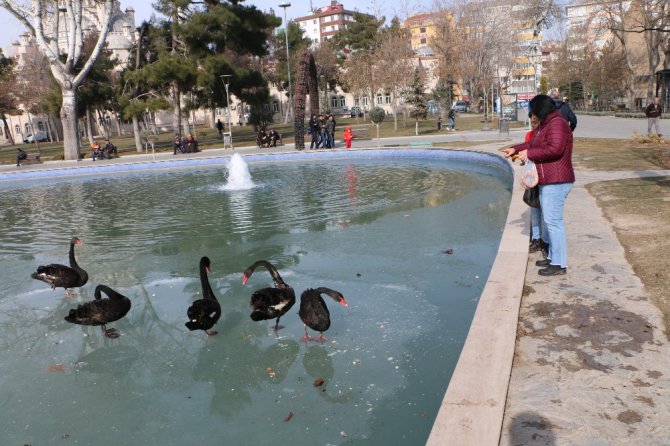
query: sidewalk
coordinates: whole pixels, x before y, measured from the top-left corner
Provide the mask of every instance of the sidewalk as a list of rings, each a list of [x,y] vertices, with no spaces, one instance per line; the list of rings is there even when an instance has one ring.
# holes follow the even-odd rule
[[[609,223],[583,186],[588,182],[640,176],[670,175],[670,171],[644,172],[577,172],[578,181],[568,197],[566,215],[570,262],[567,275],[549,278],[540,277],[534,263],[540,256],[530,255],[520,313],[516,348],[500,442],[500,446],[546,445],[617,445],[670,445],[670,344],[665,334],[661,312],[648,298],[639,279],[635,276]]]

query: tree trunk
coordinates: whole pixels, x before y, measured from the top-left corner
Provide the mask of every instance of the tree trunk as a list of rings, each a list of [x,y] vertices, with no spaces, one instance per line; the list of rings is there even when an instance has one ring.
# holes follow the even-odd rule
[[[143,150],[141,138],[141,133],[139,123],[139,121],[136,115],[132,115],[132,121],[133,131],[136,149],[138,153],[141,153]]]
[[[15,145],[14,139],[9,127],[6,117],[4,113],[2,113],[2,119],[4,127],[5,134],[8,138],[10,141],[11,145]]]
[[[80,140],[78,132],[78,120],[76,112],[77,102],[76,93],[73,88],[61,87],[63,101],[60,113],[61,121],[63,125],[64,147],[64,158],[67,160],[77,160],[81,159],[80,144]]]
[[[397,96],[395,95],[394,94],[393,107],[394,127],[394,131],[397,132],[398,128],[397,108],[398,108],[397,100]]]
[[[181,134],[181,111],[180,94],[179,89],[175,81],[172,86],[172,100],[174,105],[173,114],[173,132]]]
[[[93,131],[92,114],[89,106],[86,106],[85,114],[86,120],[86,130],[87,136],[89,143],[92,143],[93,139]]]
[[[116,110],[114,110],[114,114],[116,123],[117,131],[117,136],[121,137],[123,133],[122,131],[121,122],[121,118],[119,114]]]

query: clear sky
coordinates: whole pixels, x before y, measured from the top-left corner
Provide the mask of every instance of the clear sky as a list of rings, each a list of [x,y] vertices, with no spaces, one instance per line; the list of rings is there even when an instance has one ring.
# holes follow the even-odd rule
[[[396,15],[402,19],[406,18],[407,12],[413,13],[423,10],[428,10],[432,4],[432,0],[338,0],[347,9],[373,14],[377,16],[383,15],[388,19]],[[11,47],[12,42],[18,40],[18,36],[24,32],[26,28],[4,9],[0,7],[0,48],[4,49],[6,53]],[[288,19],[308,15],[310,11],[310,6],[317,8],[330,5],[330,0],[289,0],[291,6],[287,8],[286,13]],[[152,6],[153,0],[121,0],[121,9],[124,10],[130,6],[135,10],[137,26],[144,20],[148,20],[154,13]],[[283,1],[279,0],[245,0],[244,5],[253,5],[266,12],[273,7],[275,14],[283,19],[284,13],[283,9],[278,6]]]

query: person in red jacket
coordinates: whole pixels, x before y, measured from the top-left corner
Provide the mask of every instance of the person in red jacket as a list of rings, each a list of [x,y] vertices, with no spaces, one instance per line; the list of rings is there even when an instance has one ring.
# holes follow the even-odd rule
[[[343,134],[343,138],[345,142],[345,147],[347,148],[351,148],[351,144],[353,137],[353,133],[352,128],[351,126],[347,126],[344,131]]]
[[[540,121],[536,134],[530,143],[516,145],[503,151],[506,157],[517,155],[521,160],[529,159],[535,162],[537,169],[542,217],[546,226],[549,246],[547,258],[536,262],[537,266],[544,267],[537,272],[544,277],[567,273],[567,242],[563,217],[565,202],[575,180],[575,175],[572,163],[573,137],[569,125],[556,109],[551,98],[545,95],[538,95],[530,101],[530,110]]]

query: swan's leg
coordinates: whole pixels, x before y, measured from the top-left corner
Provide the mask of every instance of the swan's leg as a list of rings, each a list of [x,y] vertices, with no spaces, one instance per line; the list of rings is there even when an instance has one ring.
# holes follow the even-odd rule
[[[278,324],[281,316],[277,318],[276,323],[273,329],[274,331],[278,331],[280,329],[285,327]]]
[[[101,327],[104,335],[107,337],[114,339],[119,337],[120,335],[115,328],[113,328],[107,329],[105,325],[102,325]]]
[[[76,297],[77,294],[69,291],[66,287],[64,290],[67,298],[72,298]]]
[[[323,343],[329,340],[323,335],[323,332],[320,332],[320,335],[318,339],[317,340],[318,342]]]
[[[307,327],[305,324],[305,335],[299,340],[302,342],[308,342],[313,339],[308,335],[307,328]]]

